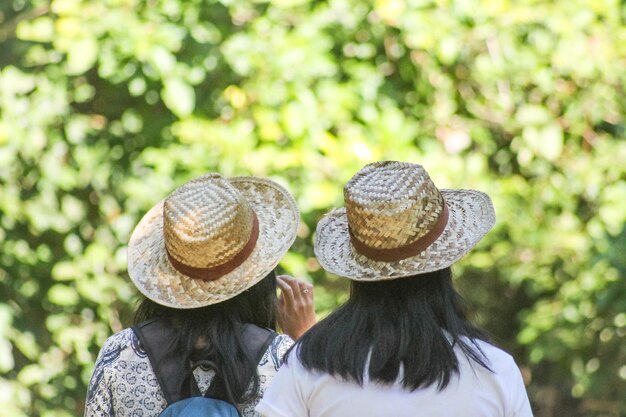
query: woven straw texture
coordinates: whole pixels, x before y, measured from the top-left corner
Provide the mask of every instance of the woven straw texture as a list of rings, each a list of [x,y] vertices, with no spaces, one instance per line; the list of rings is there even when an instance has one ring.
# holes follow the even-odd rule
[[[225,179],[217,174],[208,174],[188,182],[176,190],[167,198],[156,205],[143,217],[132,234],[128,248],[128,270],[132,281],[144,295],[160,304],[179,309],[196,308],[220,302],[233,297],[254,285],[273,270],[295,240],[299,217],[298,209],[291,195],[281,186],[269,180],[255,177],[237,177]],[[259,236],[253,251],[245,261],[233,271],[213,281],[205,281],[189,277],[174,269],[167,257],[166,244],[172,257],[188,265],[196,267],[213,267],[226,262],[241,250],[248,240],[252,226],[252,209],[259,221]]]
[[[450,266],[464,256],[495,224],[495,212],[489,196],[484,193],[473,190],[438,190],[421,165],[391,161],[385,161],[367,165],[348,182],[344,188],[345,208],[333,210],[318,223],[315,244],[315,253],[320,264],[328,272],[355,280],[372,281],[397,278],[434,271]],[[405,246],[426,235],[437,221],[443,210],[444,201],[449,211],[448,222],[442,234],[429,246],[419,254],[398,261],[386,262],[373,260],[357,252],[351,242],[349,227],[355,238],[369,247],[380,249],[393,249]]]

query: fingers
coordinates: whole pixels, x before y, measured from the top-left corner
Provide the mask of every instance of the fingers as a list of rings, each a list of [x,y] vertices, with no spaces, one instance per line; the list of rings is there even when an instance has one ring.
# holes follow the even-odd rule
[[[303,298],[308,298],[311,293],[312,295],[312,286],[304,281],[301,281],[287,275],[281,275],[277,277],[277,282],[282,292],[285,304],[289,308],[295,308],[298,304],[302,302]]]
[[[303,297],[311,297],[313,293],[312,288],[313,290],[313,286],[309,283],[304,281],[297,280],[300,292]]]
[[[279,324],[285,333],[296,339],[298,338],[316,322],[315,315],[313,285],[286,275],[277,276],[277,284],[281,290],[278,313]]]
[[[291,281],[295,279],[285,275],[277,276],[277,284],[281,290],[281,294],[279,300],[286,310],[293,310],[295,305],[295,299],[296,297],[300,298],[300,293],[299,286]],[[294,290],[294,286],[297,290],[297,296]]]

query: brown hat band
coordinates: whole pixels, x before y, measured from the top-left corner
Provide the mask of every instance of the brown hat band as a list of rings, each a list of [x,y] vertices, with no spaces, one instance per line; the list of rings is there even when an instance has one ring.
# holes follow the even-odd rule
[[[256,245],[259,234],[259,224],[258,219],[254,211],[252,211],[253,223],[251,234],[248,241],[241,251],[236,254],[233,258],[226,262],[215,267],[203,268],[195,267],[187,265],[175,259],[166,248],[167,257],[172,266],[179,272],[192,278],[207,281],[214,281],[231,272],[239,266],[250,256]]]
[[[349,227],[350,240],[356,251],[370,259],[375,261],[392,262],[402,260],[417,255],[429,247],[444,231],[448,221],[449,213],[446,205],[444,201],[443,209],[437,221],[431,230],[425,235],[413,242],[405,246],[389,249],[385,249],[373,248],[364,244],[355,237]]]

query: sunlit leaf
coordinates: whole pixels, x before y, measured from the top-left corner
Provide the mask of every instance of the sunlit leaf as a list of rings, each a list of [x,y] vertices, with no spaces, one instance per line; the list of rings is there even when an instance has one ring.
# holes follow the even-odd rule
[[[164,87],[161,94],[163,101],[168,108],[179,117],[183,117],[189,115],[194,110],[195,104],[195,93],[193,87],[179,79],[173,78],[175,79],[168,79],[164,81]]]

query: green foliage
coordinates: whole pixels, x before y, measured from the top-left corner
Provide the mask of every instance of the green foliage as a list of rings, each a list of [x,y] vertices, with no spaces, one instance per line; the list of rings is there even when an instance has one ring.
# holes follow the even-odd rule
[[[0,3],[0,348],[0,406],[6,416],[80,416],[88,381],[98,349],[109,334],[127,325],[137,295],[126,275],[125,245],[135,224],[147,209],[187,179],[208,171],[269,176],[286,185],[296,196],[304,218],[295,247],[281,265],[286,271],[315,281],[319,314],[329,311],[346,297],[346,281],[322,273],[312,253],[312,238],[316,222],[330,207],[343,205],[341,185],[368,161],[394,159],[423,163],[440,187],[483,189],[493,197],[498,216],[497,228],[458,267],[459,283],[476,309],[477,318],[523,365],[537,416],[567,415],[616,416],[626,413],[621,401],[626,388],[626,286],[626,169],[625,120],[626,7],[619,1],[396,0],[262,1],[242,0],[8,0]]]

